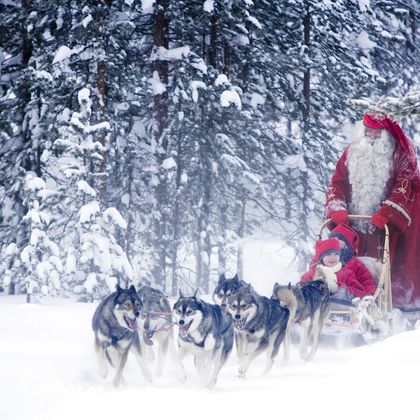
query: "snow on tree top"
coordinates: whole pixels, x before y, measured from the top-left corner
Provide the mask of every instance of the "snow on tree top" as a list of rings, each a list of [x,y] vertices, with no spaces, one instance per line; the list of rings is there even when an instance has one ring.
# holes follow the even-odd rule
[[[251,16],[249,16],[248,15],[247,20],[254,24],[257,28],[262,29],[262,26],[256,18]]]
[[[221,105],[224,107],[229,107],[232,103],[240,110],[242,109],[242,105],[241,100],[239,95],[236,91],[232,89],[233,90],[226,90],[221,94],[220,99]]]
[[[205,0],[203,7],[204,11],[208,13],[212,13],[214,10],[214,0]]]
[[[78,213],[80,222],[83,223],[91,221],[92,216],[93,216],[100,212],[100,210],[99,203],[95,200],[94,200],[90,202],[81,207],[81,208]]]
[[[359,35],[357,39],[357,43],[360,48],[369,50],[375,47],[376,47],[376,43],[372,42],[369,37],[368,33],[366,31],[362,31]]]
[[[82,22],[83,27],[85,27],[86,28],[93,19],[91,14],[90,14],[84,18]]]
[[[87,194],[93,197],[97,196],[95,191],[87,182],[83,180],[79,180],[77,186],[78,190]]]
[[[114,207],[109,207],[111,208],[107,208],[104,212],[104,219],[107,221],[111,220],[121,228],[126,230],[127,226],[127,225],[123,217],[119,211]]]
[[[46,184],[45,183],[42,179],[38,177],[34,177],[32,173],[30,174],[28,174],[26,178],[26,184],[29,190],[34,191],[40,190],[45,188]]]
[[[87,88],[82,88],[78,93],[78,101],[81,105],[83,102],[83,101],[87,101],[90,105],[91,103],[90,94],[90,90]]]
[[[261,95],[255,92],[253,93],[252,93],[250,98],[249,103],[253,108],[257,108],[259,104],[260,105],[264,105],[265,103],[265,98]]]
[[[55,54],[52,64],[54,64],[65,60],[70,57],[74,54],[78,54],[81,50],[82,52],[83,47],[80,47],[71,49],[68,47],[63,45],[59,47]]]
[[[231,84],[226,75],[224,74],[219,74],[215,81],[215,86],[225,85],[230,86]]]
[[[141,0],[142,6],[142,12],[145,14],[152,14],[154,11],[154,6],[155,0]]]
[[[149,83],[151,87],[153,95],[158,95],[163,93],[167,90],[166,89],[165,85],[161,82],[159,75],[157,71],[153,71],[153,77],[149,79]]]
[[[370,0],[358,0],[359,8],[362,12],[364,12],[368,10],[366,9],[370,9]]]
[[[205,83],[201,81],[191,81],[190,85],[192,92],[192,98],[194,102],[197,102],[198,100],[198,88],[205,89],[207,89],[207,87]]]
[[[186,46],[170,49],[165,48],[160,46],[154,50],[151,56],[151,60],[153,61],[157,60],[158,61],[164,60],[169,61],[183,60],[182,59],[189,56],[190,52],[190,47]]]
[[[177,165],[175,161],[172,157],[169,157],[164,160],[161,165],[164,169],[168,170],[176,167]]]

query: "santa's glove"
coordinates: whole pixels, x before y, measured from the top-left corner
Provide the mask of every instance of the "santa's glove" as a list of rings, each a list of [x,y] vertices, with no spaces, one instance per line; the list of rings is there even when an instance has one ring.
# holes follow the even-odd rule
[[[348,212],[345,210],[339,210],[341,211],[336,211],[331,213],[330,217],[333,222],[338,225],[338,224],[345,223],[348,219]]]
[[[371,218],[371,221],[372,225],[379,229],[383,229],[385,225],[389,221],[388,218],[379,213],[375,213]]]

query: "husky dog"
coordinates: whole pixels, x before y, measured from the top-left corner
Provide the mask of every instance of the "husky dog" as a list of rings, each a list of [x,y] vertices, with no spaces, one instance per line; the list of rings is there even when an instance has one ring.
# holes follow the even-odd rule
[[[168,299],[162,291],[148,286],[142,286],[138,293],[143,305],[141,312],[141,328],[143,341],[147,346],[146,351],[150,350],[151,359],[154,359],[154,354],[152,348],[155,342],[159,345],[156,375],[162,374],[166,357],[169,349],[173,359],[177,366],[181,380],[185,380],[185,375],[176,350],[173,337],[173,323],[172,310]]]
[[[137,329],[137,320],[140,314],[142,304],[134,286],[132,286],[128,289],[122,289],[117,283],[116,291],[105,298],[98,306],[94,314],[92,322],[92,326],[95,336],[94,346],[98,362],[100,375],[105,378],[108,372],[107,361],[111,366],[116,368],[116,373],[113,382],[114,386],[118,387],[123,379],[122,374],[127,360],[129,349],[134,353],[141,367],[144,376],[146,380],[151,381],[150,374],[144,362],[143,356]]]
[[[240,288],[237,292],[229,297],[228,302],[228,310],[234,319],[236,347],[240,364],[239,369],[239,375],[244,378],[252,360],[262,352],[267,350],[268,360],[264,373],[268,373],[270,371],[285,335],[289,316],[289,310],[276,302],[258,294],[249,284],[247,287]]]
[[[303,328],[300,339],[300,355],[303,360],[307,361],[313,358],[319,344],[320,335],[323,324],[329,312],[329,289],[327,283],[322,280],[316,280],[306,283],[299,283],[292,287],[290,283],[286,286],[275,283],[273,290],[272,300],[273,300],[288,308],[290,312],[289,322],[284,345],[284,363],[288,362],[289,355],[290,329],[291,324],[300,324]]]
[[[238,289],[242,287],[246,287],[247,283],[239,279],[237,273],[233,278],[229,279],[225,278],[225,274],[221,274],[217,285],[213,293],[213,299],[215,303],[219,305],[225,310],[227,310],[227,301],[230,295],[237,292]]]
[[[220,370],[226,361],[232,349],[234,337],[233,322],[231,316],[220,308],[220,306],[210,304],[196,297],[197,292],[191,297],[184,297],[180,291],[180,296],[174,307],[174,313],[175,319],[179,327],[179,332],[178,341],[181,359],[188,354],[193,354],[195,365],[199,374],[203,376],[206,371],[210,373],[207,385],[210,388],[214,387]]]

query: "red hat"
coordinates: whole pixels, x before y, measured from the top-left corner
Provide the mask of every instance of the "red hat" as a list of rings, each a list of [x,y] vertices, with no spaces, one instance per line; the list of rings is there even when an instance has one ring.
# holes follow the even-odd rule
[[[417,172],[417,159],[416,150],[414,145],[412,141],[406,135],[401,128],[396,122],[392,120],[384,113],[380,112],[374,114],[370,113],[365,113],[363,120],[363,124],[367,127],[374,129],[385,129],[402,148],[406,156],[408,163],[413,170]]]
[[[359,242],[359,237],[356,231],[349,226],[345,224],[339,224],[333,229],[329,235],[329,238],[335,238],[345,240],[350,248],[357,254]]]
[[[383,129],[385,128],[382,122],[381,123],[381,119],[379,119],[373,114],[365,113],[364,117],[363,118],[363,124],[367,127],[373,129]]]
[[[330,239],[316,241],[316,246],[315,244],[316,252],[315,259],[317,262],[321,262],[323,257],[331,253],[336,252],[340,255],[340,245],[338,240],[334,238],[328,238]]]

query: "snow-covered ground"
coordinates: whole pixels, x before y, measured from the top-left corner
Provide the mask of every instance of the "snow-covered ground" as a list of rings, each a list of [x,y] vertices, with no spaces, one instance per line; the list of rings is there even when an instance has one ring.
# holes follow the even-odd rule
[[[265,416],[283,418],[338,419],[371,419],[416,418],[419,414],[418,389],[417,385],[420,374],[420,330],[401,333],[375,344],[353,348],[339,348],[329,345],[322,346],[312,362],[304,363],[297,357],[297,348],[292,347],[291,363],[286,367],[280,366],[280,357],[269,376],[261,377],[264,361],[263,356],[251,366],[247,380],[236,377],[237,360],[234,352],[221,372],[215,389],[210,390],[200,387],[191,361],[187,360],[186,367],[190,377],[184,385],[178,382],[173,368],[169,362],[162,377],[155,377],[152,384],[145,383],[134,359],[129,357],[125,375],[126,384],[117,389],[112,386],[110,376],[105,380],[99,377],[93,347],[93,335],[90,324],[96,304],[87,304],[61,299],[47,299],[40,305],[26,304],[23,296],[0,296],[0,420],[55,420],[137,418],[178,419],[215,417],[245,419],[259,418]]]
[[[420,377],[420,330],[401,333],[375,344],[358,347],[349,347],[349,340],[338,340],[334,345],[326,338],[312,362],[305,363],[299,359],[297,347],[293,346],[289,366],[281,366],[281,353],[269,376],[261,376],[265,366],[265,354],[252,364],[245,380],[236,377],[238,365],[235,350],[221,372],[215,389],[209,390],[200,385],[191,358],[184,361],[189,378],[185,384],[179,384],[174,366],[168,359],[162,377],[154,377],[152,384],[146,383],[134,358],[129,357],[124,376],[126,383],[116,390],[112,385],[113,371],[104,381],[99,375],[93,347],[92,317],[97,304],[78,303],[73,300],[46,298],[39,304],[25,304],[25,296],[8,296],[0,293],[0,420],[55,420],[139,418],[180,419],[220,417],[224,419],[249,419],[271,416],[278,418],[340,420],[374,418],[378,420],[418,416],[417,382]],[[297,281],[297,275],[289,265],[293,257],[292,252],[275,241],[249,240],[245,245],[245,280],[251,282],[259,293],[269,295],[275,281],[284,283]]]

